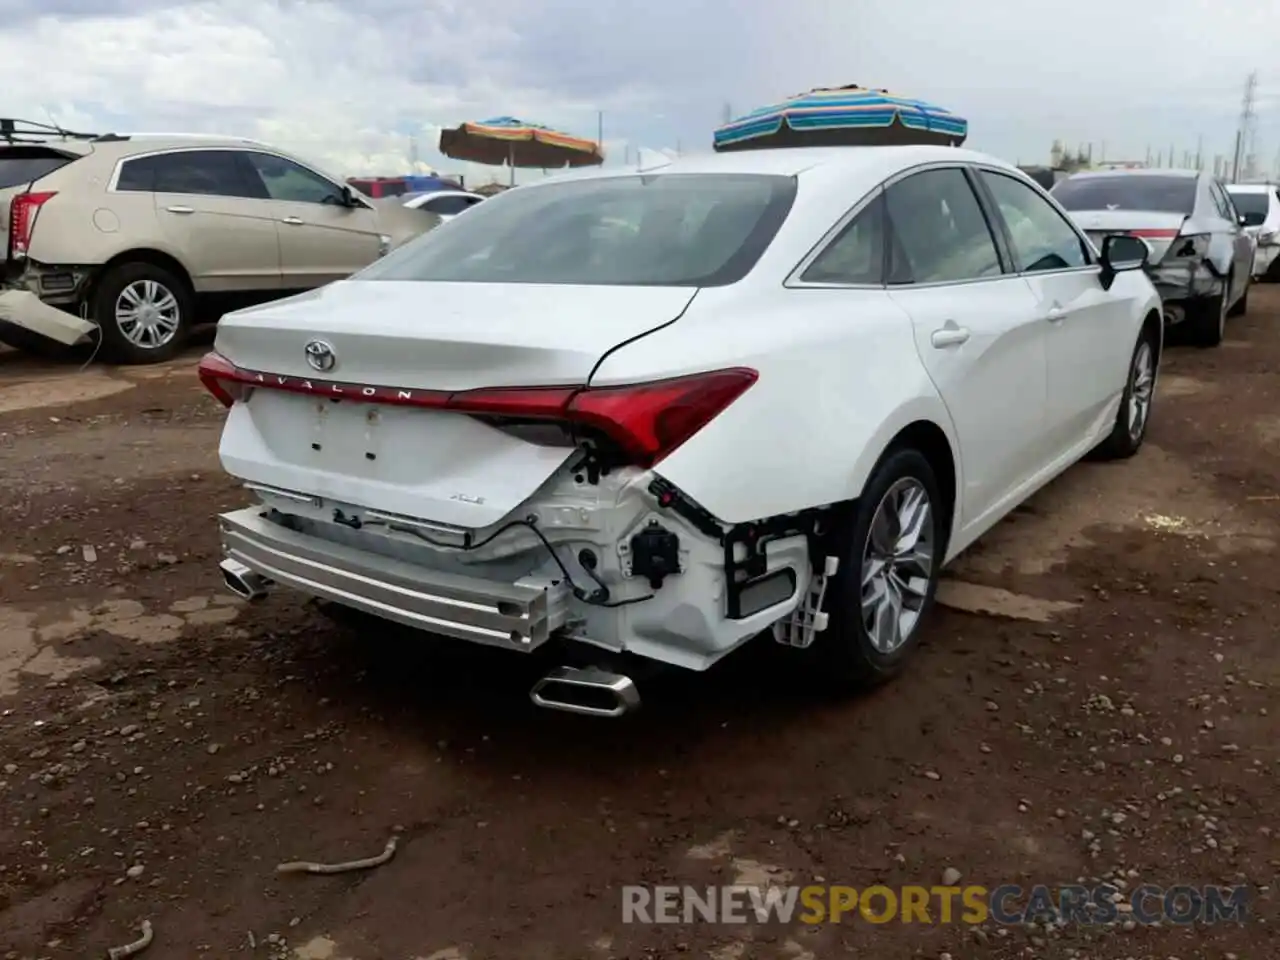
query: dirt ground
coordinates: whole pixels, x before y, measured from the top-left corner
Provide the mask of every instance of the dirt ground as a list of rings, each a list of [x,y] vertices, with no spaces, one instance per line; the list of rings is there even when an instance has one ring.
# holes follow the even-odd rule
[[[1169,349],[1148,445],[1131,463],[1076,466],[954,565],[919,658],[897,683],[851,703],[820,702],[788,667],[787,651],[761,640],[705,675],[672,677],[643,689],[645,708],[622,722],[538,712],[526,694],[542,663],[383,630],[338,629],[301,600],[279,595],[251,607],[223,594],[214,513],[246,502],[216,463],[221,409],[198,389],[189,359],[160,368],[81,370],[0,354],[0,958],[88,958],[135,939],[143,919],[155,929],[147,960],[254,957],[282,960],[506,960],[706,957],[715,960],[813,960],[817,958],[1259,958],[1275,956],[1280,664],[1275,556],[1280,514],[1280,287],[1261,287],[1219,350]],[[798,883],[936,885],[951,867],[965,884],[1059,884],[1110,878],[1125,885],[1248,884],[1253,890],[1249,921],[1214,926],[874,924],[623,925],[620,888],[625,884]],[[367,872],[328,876],[276,874],[282,860],[339,861],[376,855],[396,835],[395,858]]]

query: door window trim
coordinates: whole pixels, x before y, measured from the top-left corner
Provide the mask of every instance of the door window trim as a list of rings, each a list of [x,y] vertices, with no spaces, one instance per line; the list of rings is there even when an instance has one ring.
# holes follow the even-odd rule
[[[995,276],[924,283],[888,284],[887,271],[880,284],[845,284],[825,282],[806,282],[800,278],[813,263],[834,243],[842,236],[847,226],[879,197],[887,193],[889,188],[913,175],[936,170],[960,169],[974,191],[971,171],[973,163],[947,160],[925,162],[896,172],[878,184],[855,204],[828,230],[792,270],[783,282],[785,288],[804,289],[897,290],[911,288],[926,288],[997,281],[1010,278],[1008,252],[1004,249],[1002,235],[991,225],[989,212],[983,204],[983,196],[975,190],[975,199],[988,226],[1001,268],[1001,273]],[[894,229],[886,207],[885,212],[886,235],[891,234]]]
[[[228,152],[234,154],[240,149],[231,147],[198,145],[194,145],[175,148],[167,148],[129,155],[116,161],[105,192],[112,193],[138,195],[143,194],[170,193],[180,196],[198,196],[237,200],[256,200],[261,198],[250,196],[236,196],[224,194],[184,193],[175,193],[171,191],[120,189],[118,184],[126,163],[148,159],[190,153],[201,153]]]
[[[913,280],[908,283],[886,284],[887,290],[927,289],[1003,281],[1014,277],[1012,261],[1004,243],[1003,233],[992,223],[990,211],[984,202],[984,196],[975,184],[974,166],[973,162],[953,161],[939,161],[919,165],[899,172],[885,181],[882,186],[886,193],[894,185],[917,174],[939,170],[957,169],[961,172],[971,192],[989,232],[1001,272],[992,276],[922,282]],[[892,217],[888,216],[889,225],[892,231]]]
[[[999,225],[999,232],[1009,257],[1013,275],[1026,278],[1076,273],[1100,274],[1101,267],[1094,257],[1092,244],[1061,206],[1045,191],[1040,191],[1033,181],[1029,182],[1034,192],[1042,192],[1049,205],[1076,237],[1087,262],[1082,266],[1032,271],[1023,269],[1016,252],[1007,223],[995,197],[981,174],[1001,176],[1024,185],[1029,181],[995,165],[984,163],[972,164],[973,178],[982,202],[990,206],[989,214]]]
[[[116,161],[105,190],[110,193],[137,193],[141,191],[119,191],[117,186],[124,164],[133,160],[191,152],[230,152],[234,154],[258,153],[296,164],[320,178],[334,185],[339,194],[345,185],[334,181],[331,177],[295,157],[268,148],[255,145],[193,144],[174,147],[158,148],[154,150],[130,154]],[[375,209],[356,193],[355,200],[366,209]],[[292,201],[277,201],[267,198],[231,198],[235,199],[263,199],[267,202],[294,202]]]

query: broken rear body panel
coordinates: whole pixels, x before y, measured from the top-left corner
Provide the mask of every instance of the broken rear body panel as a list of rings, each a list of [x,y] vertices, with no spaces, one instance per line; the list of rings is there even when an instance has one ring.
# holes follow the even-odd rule
[[[734,543],[732,531],[663,479],[662,470],[592,455],[566,425],[551,419],[532,423],[440,408],[446,396],[466,397],[483,383],[500,397],[504,389],[581,391],[610,350],[676,320],[694,299],[694,289],[437,284],[424,301],[421,284],[345,283],[223,319],[216,348],[231,363],[259,362],[272,373],[240,372],[242,395],[229,412],[219,451],[226,472],[243,480],[260,505],[220,517],[225,556],[276,583],[437,634],[527,653],[554,638],[701,671],[790,612],[810,586],[809,540],[802,525],[779,525],[763,554]],[[322,373],[308,362],[307,344],[323,343],[332,368]],[[570,339],[526,318],[550,315],[579,332]],[[482,325],[457,321],[464,308],[494,319]]]

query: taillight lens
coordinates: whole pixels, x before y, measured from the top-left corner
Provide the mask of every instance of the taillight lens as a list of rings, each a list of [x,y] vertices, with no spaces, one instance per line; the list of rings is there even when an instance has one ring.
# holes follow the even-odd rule
[[[29,250],[33,229],[38,212],[43,205],[55,196],[57,192],[29,192],[13,197],[10,206],[10,254],[16,258],[26,256]]]
[[[653,465],[672,452],[723,411],[758,379],[757,371],[746,368],[733,368],[703,374],[643,384],[582,390],[571,399],[567,411],[569,420],[598,429],[616,442],[637,465]]]
[[[596,430],[612,441],[638,466],[652,466],[680,446],[730,405],[758,379],[758,372],[749,368],[732,368],[665,380],[598,388],[571,386],[490,388],[455,392],[409,390],[351,384],[332,384],[307,378],[266,375],[239,368],[214,351],[202,359],[197,370],[204,387],[227,407],[247,398],[257,388],[286,391],[341,400],[448,410],[470,415],[574,424]]]
[[[216,352],[210,352],[202,358],[197,368],[200,381],[207,390],[226,407],[230,408],[236,401],[247,399],[253,388],[247,382],[243,371]]]

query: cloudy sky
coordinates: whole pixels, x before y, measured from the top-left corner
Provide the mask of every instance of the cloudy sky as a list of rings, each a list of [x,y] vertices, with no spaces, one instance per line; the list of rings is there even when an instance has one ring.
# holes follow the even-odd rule
[[[342,174],[401,172],[415,136],[423,160],[444,170],[491,176],[489,169],[463,170],[434,151],[439,126],[506,113],[594,137],[600,110],[611,162],[636,148],[704,150],[727,105],[738,112],[816,86],[858,82],[936,101],[971,119],[970,145],[1022,162],[1043,162],[1053,138],[1093,145],[1112,159],[1170,149],[1230,154],[1245,75],[1259,69],[1258,154],[1270,169],[1280,145],[1280,4],[1259,0],[881,0],[177,0],[0,0],[0,114],[95,130],[215,131],[260,137],[299,152]]]

